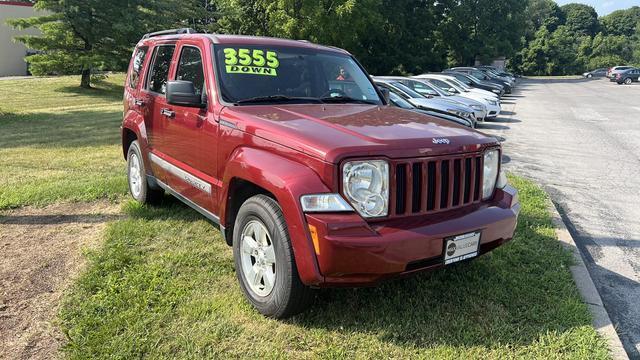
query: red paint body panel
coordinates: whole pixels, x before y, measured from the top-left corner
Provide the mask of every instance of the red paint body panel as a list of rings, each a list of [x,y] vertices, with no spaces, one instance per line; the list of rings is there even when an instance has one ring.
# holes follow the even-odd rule
[[[251,182],[271,193],[281,206],[286,220],[299,273],[304,284],[315,286],[367,285],[384,279],[438,266],[443,244],[442,238],[470,231],[482,230],[482,251],[486,251],[512,238],[519,208],[515,189],[497,190],[491,201],[476,201],[471,204],[426,214],[426,199],[421,199],[419,215],[396,216],[367,221],[355,213],[323,214],[303,214],[300,203],[301,195],[341,191],[341,167],[345,160],[354,158],[387,159],[391,165],[416,159],[447,157],[456,154],[480,153],[490,147],[500,147],[496,140],[481,133],[421,114],[386,106],[347,104],[264,105],[230,106],[221,100],[218,92],[212,53],[212,44],[257,44],[300,47],[349,54],[343,50],[298,41],[241,36],[189,34],[154,37],[142,40],[137,47],[145,46],[149,48],[143,63],[142,77],[136,87],[129,86],[129,76],[125,85],[123,131],[123,147],[127,147],[125,130],[133,131],[139,141],[148,174],[168,185],[180,195],[217,217],[224,228],[234,224],[227,207],[234,195],[229,186],[236,178]],[[208,101],[205,109],[169,105],[163,95],[146,90],[147,75],[155,46],[173,43],[176,47],[169,72],[169,79],[174,79],[182,46],[196,46],[202,53]],[[320,252],[316,255],[307,224],[313,224],[318,230]],[[193,186],[193,178],[211,186],[210,193]],[[395,204],[395,188],[390,190],[390,215]],[[172,119],[160,114],[162,108],[176,113]],[[451,143],[434,145],[434,138],[447,138]],[[438,167],[435,181],[439,187],[440,175]],[[440,205],[439,191],[436,195],[437,211]],[[395,166],[390,166],[391,177],[395,176]],[[409,187],[405,198],[409,202],[411,192]],[[424,185],[427,171],[422,171]],[[477,172],[474,162],[471,174]],[[428,260],[421,268],[419,261]]]
[[[475,231],[481,231],[481,254],[512,239],[520,206],[517,202],[513,203],[516,189],[508,187],[499,191],[494,202],[448,213],[442,213],[431,216],[417,216],[381,222],[372,225],[368,224],[355,214],[346,215],[326,214],[307,214],[307,221],[316,227],[320,239],[318,261],[320,269],[325,278],[325,283],[321,286],[359,286],[373,283],[409,272],[430,269],[443,266],[443,253],[444,238]],[[415,268],[410,265],[415,263]]]

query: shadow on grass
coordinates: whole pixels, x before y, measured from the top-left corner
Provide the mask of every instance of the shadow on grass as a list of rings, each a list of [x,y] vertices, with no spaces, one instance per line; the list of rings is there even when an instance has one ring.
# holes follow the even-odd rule
[[[329,289],[318,291],[315,305],[307,312],[284,322],[304,328],[335,332],[345,336],[371,335],[397,346],[425,349],[435,346],[496,347],[508,344],[512,346],[526,346],[538,341],[547,334],[560,334],[591,324],[585,305],[580,300],[568,269],[573,260],[555,238],[548,215],[544,212],[533,211],[521,214],[515,239],[492,253],[470,262],[444,268],[410,278],[386,282],[375,288],[347,289]],[[133,202],[125,205],[125,212],[134,219],[154,221],[169,220],[197,221],[204,218],[172,197],[166,195],[161,206],[141,206]]]
[[[124,91],[124,86],[120,84],[116,84],[106,81],[97,81],[92,88],[88,89],[82,88],[78,86],[67,86],[59,88],[58,91],[67,94],[79,96],[85,96],[102,99],[106,101],[118,101],[122,100]]]
[[[120,133],[119,129],[122,119],[122,110],[83,110],[52,113],[18,114],[3,115],[0,124],[0,149],[26,146],[49,147],[57,147],[66,146],[70,147],[83,146],[94,146],[118,144],[120,140]]]
[[[376,288],[322,290],[314,308],[291,322],[307,328],[318,328],[345,333],[376,333],[381,339],[401,346],[430,347],[436,345],[495,347],[501,344],[528,345],[551,332],[563,333],[573,328],[590,325],[590,320],[574,288],[567,268],[571,261],[552,235],[542,235],[529,225],[549,222],[547,217],[528,214],[521,217],[516,239],[488,256],[484,256],[471,262],[445,268],[411,278],[386,283]]]

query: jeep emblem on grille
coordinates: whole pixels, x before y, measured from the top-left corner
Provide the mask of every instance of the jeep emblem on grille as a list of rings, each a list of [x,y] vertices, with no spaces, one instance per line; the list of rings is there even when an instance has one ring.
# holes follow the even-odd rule
[[[450,144],[450,140],[446,138],[433,138],[432,141],[435,144]]]

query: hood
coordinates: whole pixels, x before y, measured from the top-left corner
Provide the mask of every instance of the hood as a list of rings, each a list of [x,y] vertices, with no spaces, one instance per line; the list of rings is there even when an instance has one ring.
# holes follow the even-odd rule
[[[472,98],[458,95],[453,95],[448,98],[468,106],[477,105],[483,105],[482,103]]]
[[[498,144],[496,139],[448,121],[396,107],[354,104],[298,104],[294,105],[260,105],[227,107],[222,110],[220,116],[224,123],[230,123],[239,130],[332,163],[337,163],[346,157],[372,156],[395,158],[405,158],[430,156],[477,151],[484,147]],[[255,141],[253,146],[259,146],[263,141]]]
[[[442,111],[447,112],[449,109],[459,111],[472,113],[473,109],[459,102],[450,99],[446,99],[441,97],[436,97],[432,98],[414,98],[407,100],[413,105],[420,108],[433,109]]]

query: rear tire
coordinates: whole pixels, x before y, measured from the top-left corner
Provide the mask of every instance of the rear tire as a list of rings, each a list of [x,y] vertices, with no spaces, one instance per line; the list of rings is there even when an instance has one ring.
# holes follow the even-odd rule
[[[286,223],[280,205],[273,199],[265,195],[257,195],[247,199],[240,208],[235,221],[233,233],[233,251],[237,277],[243,292],[251,304],[263,315],[274,318],[286,318],[306,310],[310,305],[313,299],[313,291],[302,283],[299,277]]]
[[[634,81],[630,78],[625,78],[624,80],[624,84],[629,85]]]
[[[135,200],[143,204],[156,203],[163,197],[164,191],[161,189],[155,189],[151,188],[147,180],[147,175],[146,170],[138,142],[136,139],[130,145],[127,155],[127,175],[130,194]]]

